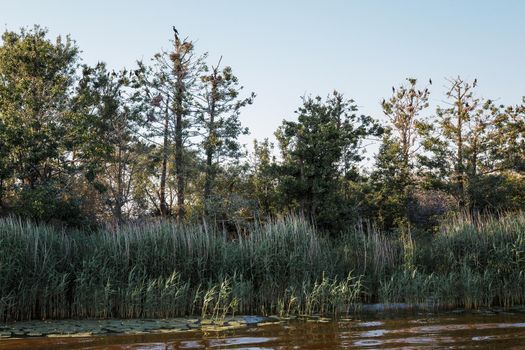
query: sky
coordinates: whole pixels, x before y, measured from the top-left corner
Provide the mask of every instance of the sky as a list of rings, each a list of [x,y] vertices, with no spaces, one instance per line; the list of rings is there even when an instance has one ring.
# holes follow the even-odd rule
[[[407,77],[417,78],[424,85],[432,77],[431,100],[433,105],[443,104],[446,79],[460,75],[466,79],[478,79],[477,95],[507,104],[517,104],[525,94],[525,1],[445,0],[364,0],[360,1],[326,0],[258,0],[172,0],[104,0],[77,1],[73,0],[0,0],[0,26],[7,30],[17,30],[21,27],[37,24],[48,28],[51,36],[70,34],[81,49],[83,62],[89,64],[105,61],[112,68],[133,68],[139,58],[147,61],[161,49],[169,49],[173,24],[182,35],[194,40],[197,52],[209,52],[210,63],[215,63],[222,56],[222,63],[231,66],[247,92],[257,93],[254,104],[242,111],[242,123],[250,128],[252,134],[242,140],[247,144],[253,139],[271,138],[283,119],[295,119],[294,112],[301,103],[300,97],[308,94],[325,96],[335,89],[356,101],[361,113],[384,120],[379,101],[391,94],[391,86],[403,83]]]

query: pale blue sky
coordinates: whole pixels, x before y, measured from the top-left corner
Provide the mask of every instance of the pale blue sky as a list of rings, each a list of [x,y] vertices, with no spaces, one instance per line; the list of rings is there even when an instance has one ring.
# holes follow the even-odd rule
[[[478,95],[498,99],[503,103],[518,103],[525,92],[525,1],[442,0],[326,1],[250,1],[246,0],[216,1],[144,1],[0,0],[0,24],[9,30],[36,24],[49,27],[51,34],[71,34],[81,48],[84,62],[92,64],[99,60],[106,61],[112,68],[131,67],[137,59],[147,59],[162,47],[167,48],[172,35],[171,26],[175,24],[183,36],[188,35],[197,42],[197,51],[208,51],[213,62],[222,54],[224,64],[231,65],[246,89],[257,93],[256,103],[245,110],[242,120],[252,131],[250,139],[271,136],[283,118],[294,118],[293,112],[300,103],[299,97],[306,93],[326,95],[335,88],[355,100],[365,113],[382,119],[379,101],[390,94],[392,85],[397,85],[409,76],[424,80],[433,79],[432,100],[434,104],[443,100],[444,78],[458,75],[479,81]]]

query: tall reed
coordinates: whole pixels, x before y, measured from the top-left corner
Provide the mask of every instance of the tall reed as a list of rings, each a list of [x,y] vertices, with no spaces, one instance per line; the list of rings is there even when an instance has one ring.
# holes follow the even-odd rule
[[[293,217],[254,226],[249,234],[232,239],[220,232],[201,225],[177,225],[169,222],[129,226],[113,231],[91,233],[61,230],[12,218],[0,219],[0,320],[67,318],[99,318],[114,317],[129,318],[195,315],[217,318],[234,313],[278,314],[282,315],[323,313],[345,314],[362,302],[401,302],[474,308],[495,305],[510,306],[525,303],[525,214],[516,214],[498,218],[471,219],[462,217],[450,221],[434,236],[423,239],[405,237],[380,232],[364,222],[334,238],[325,237],[301,219]]]

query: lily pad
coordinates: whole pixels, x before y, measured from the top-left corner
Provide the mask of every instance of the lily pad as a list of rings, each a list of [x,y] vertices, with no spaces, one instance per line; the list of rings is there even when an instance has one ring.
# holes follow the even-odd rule
[[[11,331],[0,331],[0,338],[10,338],[12,335]]]

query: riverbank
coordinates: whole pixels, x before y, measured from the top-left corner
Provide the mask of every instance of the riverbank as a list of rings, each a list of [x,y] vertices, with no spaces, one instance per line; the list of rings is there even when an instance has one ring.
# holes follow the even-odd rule
[[[290,316],[315,314],[345,316],[357,305],[374,303],[391,304],[429,305],[433,307],[477,309],[498,306],[508,308],[525,303],[525,214],[515,214],[510,216],[480,220],[459,219],[448,223],[435,233],[396,234],[379,232],[371,227],[358,225],[335,237],[327,237],[299,219],[292,218],[255,226],[246,236],[230,237],[203,225],[179,225],[163,223],[124,227],[117,231],[87,232],[61,230],[11,219],[0,219],[0,322],[42,319],[163,319],[194,315],[200,318],[222,319],[231,314],[248,314]]]

